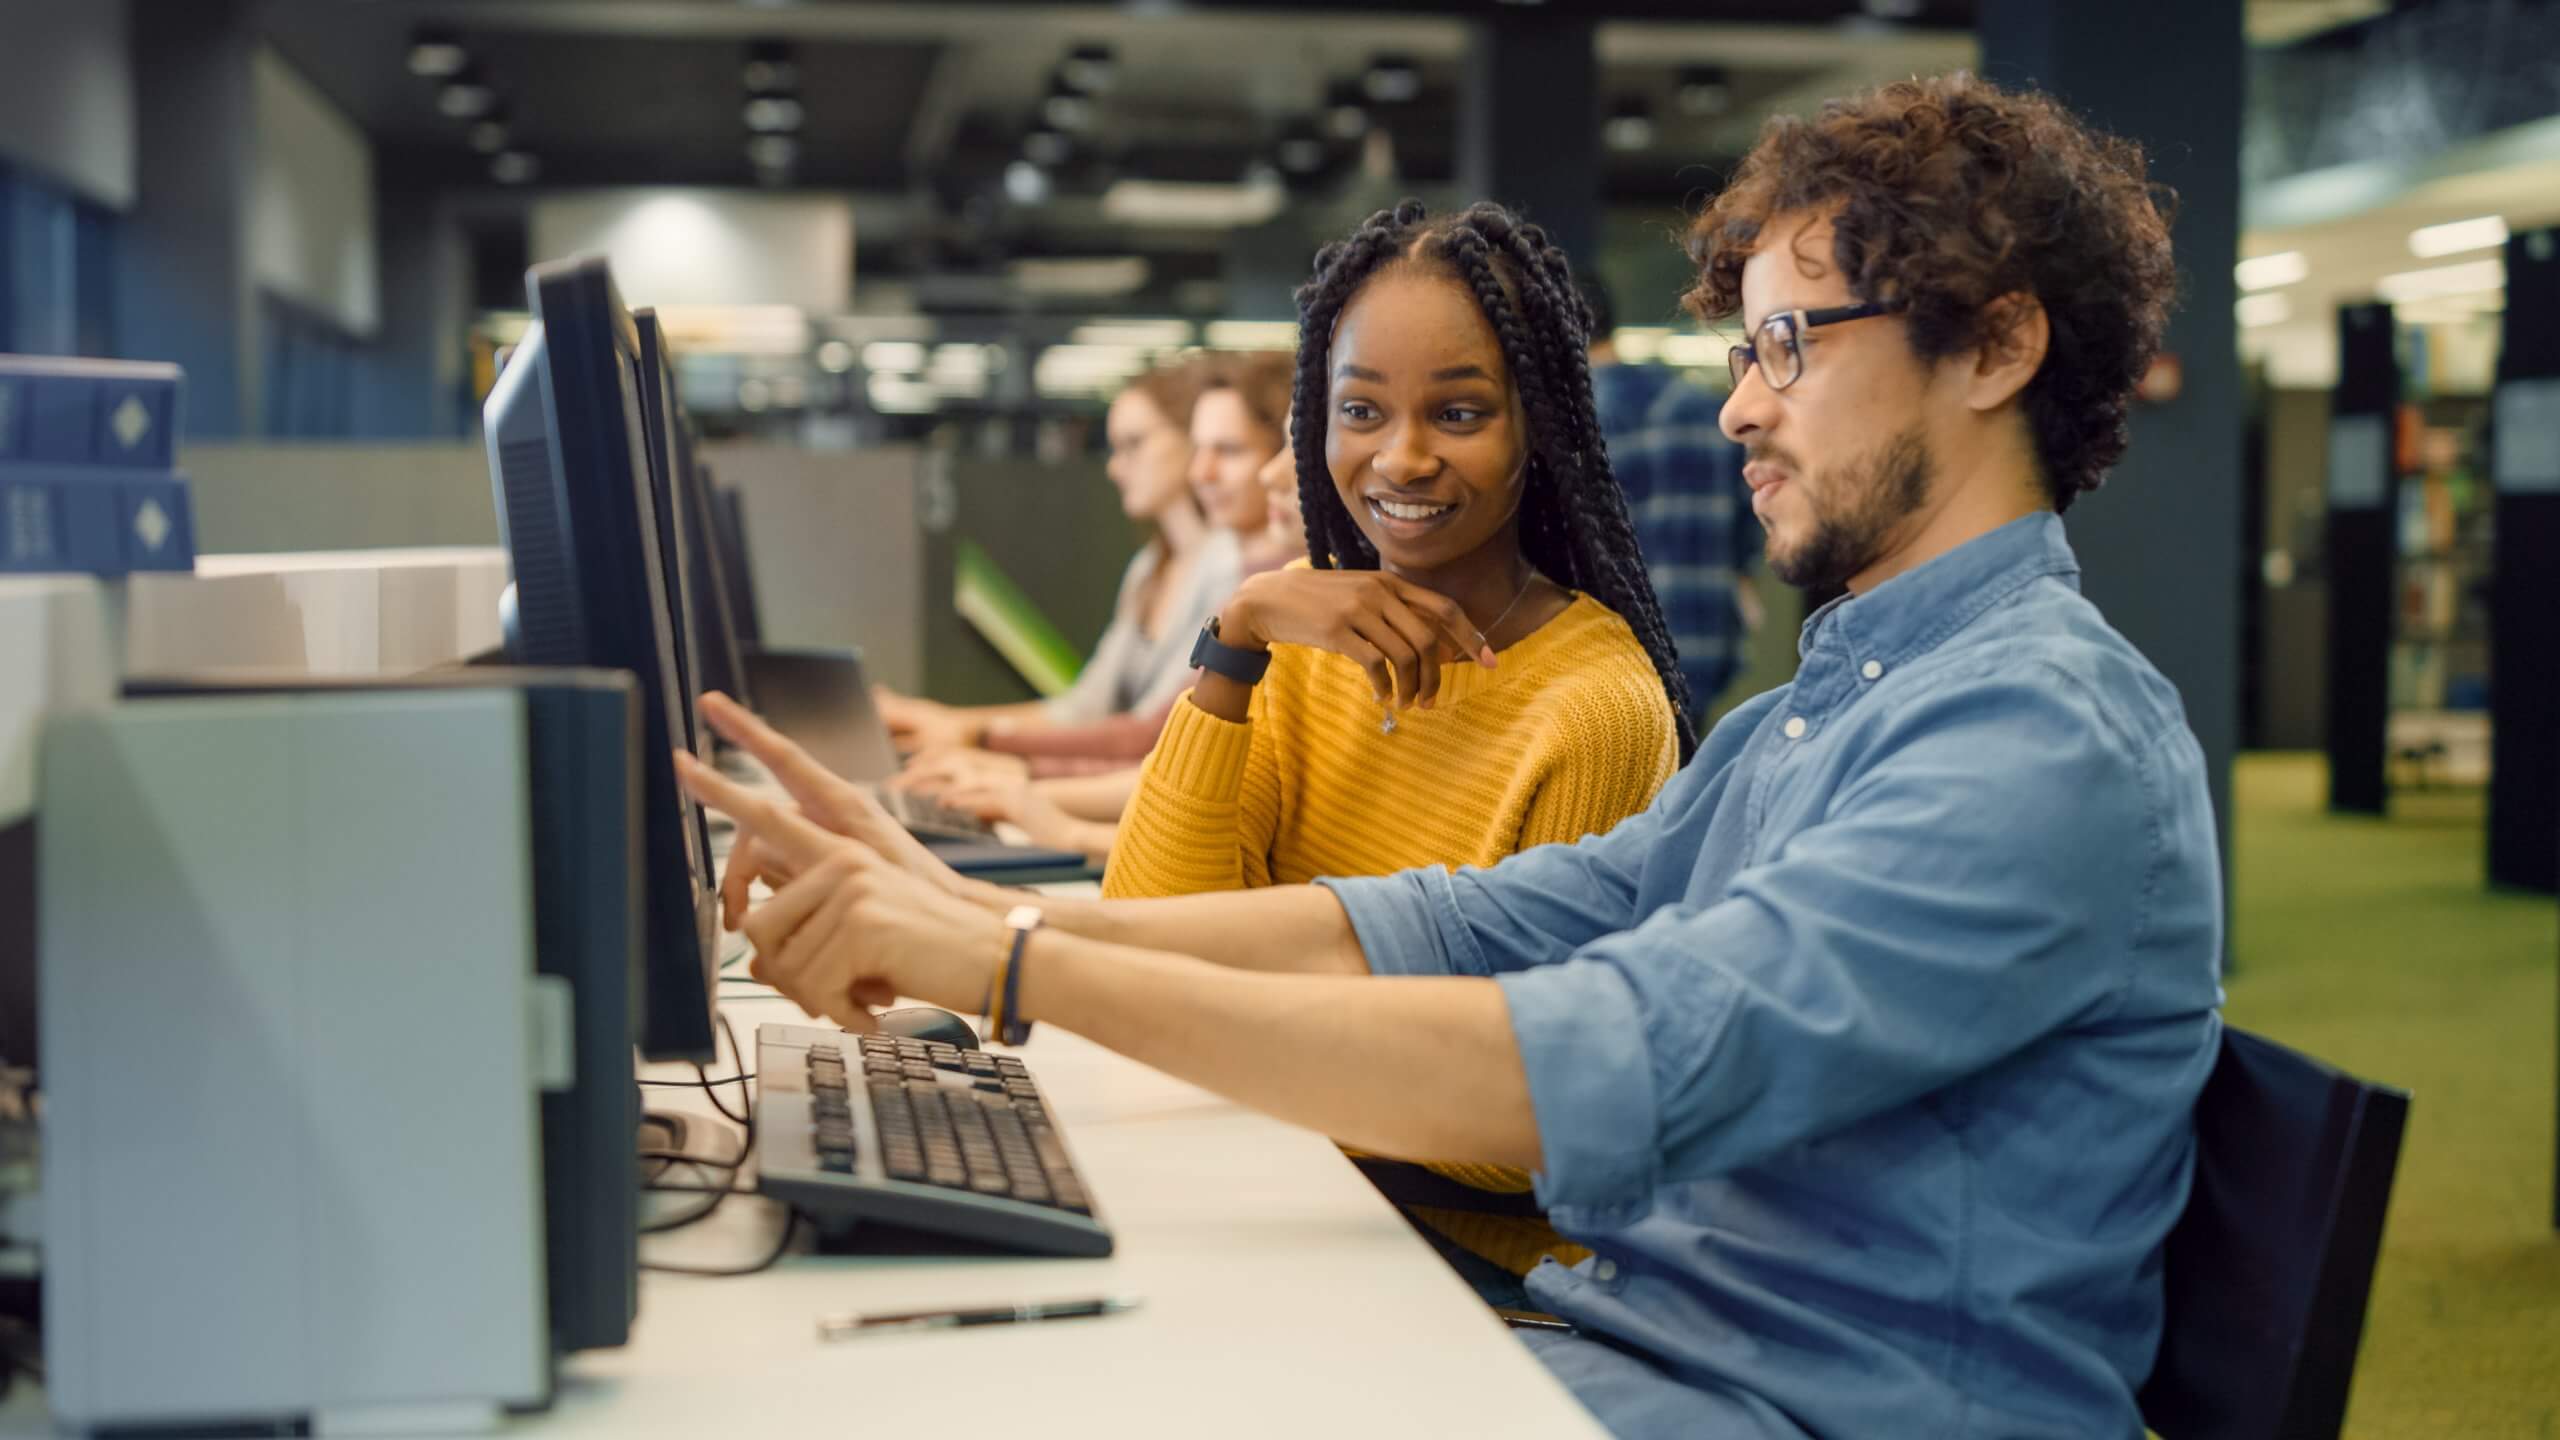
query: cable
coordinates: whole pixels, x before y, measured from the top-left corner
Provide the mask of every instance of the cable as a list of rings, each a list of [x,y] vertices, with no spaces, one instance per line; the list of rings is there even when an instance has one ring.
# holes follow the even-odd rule
[[[725,1160],[678,1150],[644,1148],[636,1151],[636,1159],[659,1160],[675,1164],[688,1163],[707,1168],[735,1172],[745,1165],[747,1157],[744,1153],[734,1159]]]
[[[779,1241],[771,1252],[762,1259],[744,1267],[703,1267],[642,1261],[639,1268],[651,1272],[709,1278],[733,1278],[754,1275],[771,1268],[787,1254],[798,1230],[801,1219],[798,1210],[785,1207],[786,1220]]]
[[[730,1194],[752,1192],[716,1187],[653,1187],[653,1193],[691,1193],[696,1191],[709,1194],[712,1198],[689,1211],[641,1226],[638,1233],[645,1236],[668,1233],[700,1223],[720,1208]]]

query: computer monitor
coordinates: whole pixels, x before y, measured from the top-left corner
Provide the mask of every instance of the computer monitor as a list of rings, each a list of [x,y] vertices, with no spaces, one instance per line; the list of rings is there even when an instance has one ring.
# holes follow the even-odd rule
[[[640,1050],[652,1058],[710,1060],[715,1050],[718,902],[705,821],[674,777],[672,753],[692,736],[693,716],[680,653],[679,592],[666,570],[653,487],[638,335],[604,260],[590,258],[539,265],[527,277],[534,322],[490,393],[484,417],[500,526],[513,574],[509,650],[519,664],[626,669],[638,679],[643,713],[642,838],[645,881],[645,997]]]
[[[661,464],[654,470],[662,536],[671,550],[668,572],[679,575],[685,621],[683,665],[687,668],[689,693],[718,690],[751,705],[746,689],[727,581],[721,572],[720,548],[713,539],[710,503],[695,455],[695,429],[681,402],[673,368],[673,357],[653,308],[643,307],[632,312],[641,347],[644,400]]]
[[[721,575],[729,590],[732,616],[743,652],[766,644],[755,596],[751,558],[748,550],[741,493],[733,487],[718,486],[714,473],[706,466],[702,473],[702,488],[710,500],[712,521],[711,532],[720,557]]]

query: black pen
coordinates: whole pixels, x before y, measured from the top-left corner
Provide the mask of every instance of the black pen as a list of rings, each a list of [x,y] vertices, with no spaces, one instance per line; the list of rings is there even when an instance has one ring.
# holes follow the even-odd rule
[[[1134,1311],[1142,1302],[1131,1297],[1098,1297],[1081,1299],[960,1310],[866,1313],[819,1317],[817,1325],[820,1340],[844,1339],[879,1333],[1098,1317]]]

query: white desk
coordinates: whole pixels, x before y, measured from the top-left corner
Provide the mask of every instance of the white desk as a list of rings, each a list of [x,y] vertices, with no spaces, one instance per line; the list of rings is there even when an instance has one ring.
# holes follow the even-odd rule
[[[574,1359],[555,1412],[527,1428],[547,1434],[629,1437],[785,1436],[795,1427],[942,1421],[1042,1436],[1599,1435],[1596,1424],[1328,1141],[1213,1096],[1046,1026],[1022,1052],[1049,1096],[1119,1245],[1110,1260],[791,1258],[763,1275],[733,1280],[647,1274],[632,1345]],[[1137,1314],[1094,1320],[819,1343],[813,1323],[822,1312],[991,1304],[1091,1294],[1131,1294],[1146,1301]],[[708,1264],[750,1261],[769,1251],[780,1217],[769,1202],[739,1196],[703,1225],[644,1243],[651,1259]],[[750,1049],[754,1022],[802,1019],[788,1001],[731,998],[725,1007]],[[657,1088],[652,1107],[709,1113],[699,1091]]]
[[[628,1347],[573,1357],[553,1411],[513,1421],[508,1433],[679,1440],[901,1433],[894,1425],[987,1426],[1006,1436],[1599,1436],[1595,1422],[1327,1140],[1227,1102],[1048,1026],[1022,1052],[1049,1096],[1119,1248],[1109,1260],[792,1257],[752,1278],[643,1277],[640,1317]],[[1111,1318],[818,1342],[813,1321],[822,1313],[990,1304],[1091,1294],[1129,1294],[1145,1300],[1140,1312]],[[768,1254],[781,1218],[770,1202],[738,1195],[702,1225],[643,1242],[650,1259],[701,1264],[744,1263]],[[724,1007],[751,1050],[755,1023],[805,1018],[785,1000],[731,996]],[[39,1401],[25,1388],[0,1410],[0,1436],[47,1434]],[[651,1108],[712,1115],[699,1089],[651,1088]],[[734,1146],[735,1130],[713,1118],[718,1145]],[[691,1077],[687,1067],[652,1067],[652,1078]]]

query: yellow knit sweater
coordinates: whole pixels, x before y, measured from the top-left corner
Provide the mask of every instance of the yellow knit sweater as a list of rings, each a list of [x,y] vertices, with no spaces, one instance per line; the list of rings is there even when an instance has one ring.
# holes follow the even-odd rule
[[[1301,646],[1277,645],[1243,723],[1224,722],[1182,697],[1148,761],[1113,848],[1103,884],[1106,897],[1151,897],[1307,882],[1319,876],[1367,876],[1421,866],[1489,865],[1521,849],[1605,832],[1649,803],[1677,767],[1677,728],[1653,664],[1623,619],[1588,596],[1577,595],[1563,612],[1498,656],[1492,672],[1472,663],[1444,664],[1435,708],[1399,711],[1389,734],[1363,669],[1345,657]],[[1463,1247],[1521,1274],[1547,1253],[1569,1264],[1585,1253],[1538,1221],[1463,1211],[1417,1210],[1418,1217]],[[1434,1163],[1430,1169],[1485,1191],[1522,1194],[1531,1188],[1524,1172],[1483,1164]]]
[[[1649,803],[1677,766],[1676,730],[1663,687],[1645,651],[1621,618],[1588,596],[1577,596],[1562,613],[1498,656],[1494,671],[1471,662],[1443,665],[1435,708],[1401,710],[1388,734],[1364,671],[1347,657],[1296,645],[1277,645],[1243,723],[1224,722],[1182,697],[1150,757],[1121,825],[1103,881],[1106,897],[1152,897],[1306,882],[1320,876],[1375,876],[1422,865],[1489,865],[1524,848],[1605,832]]]

